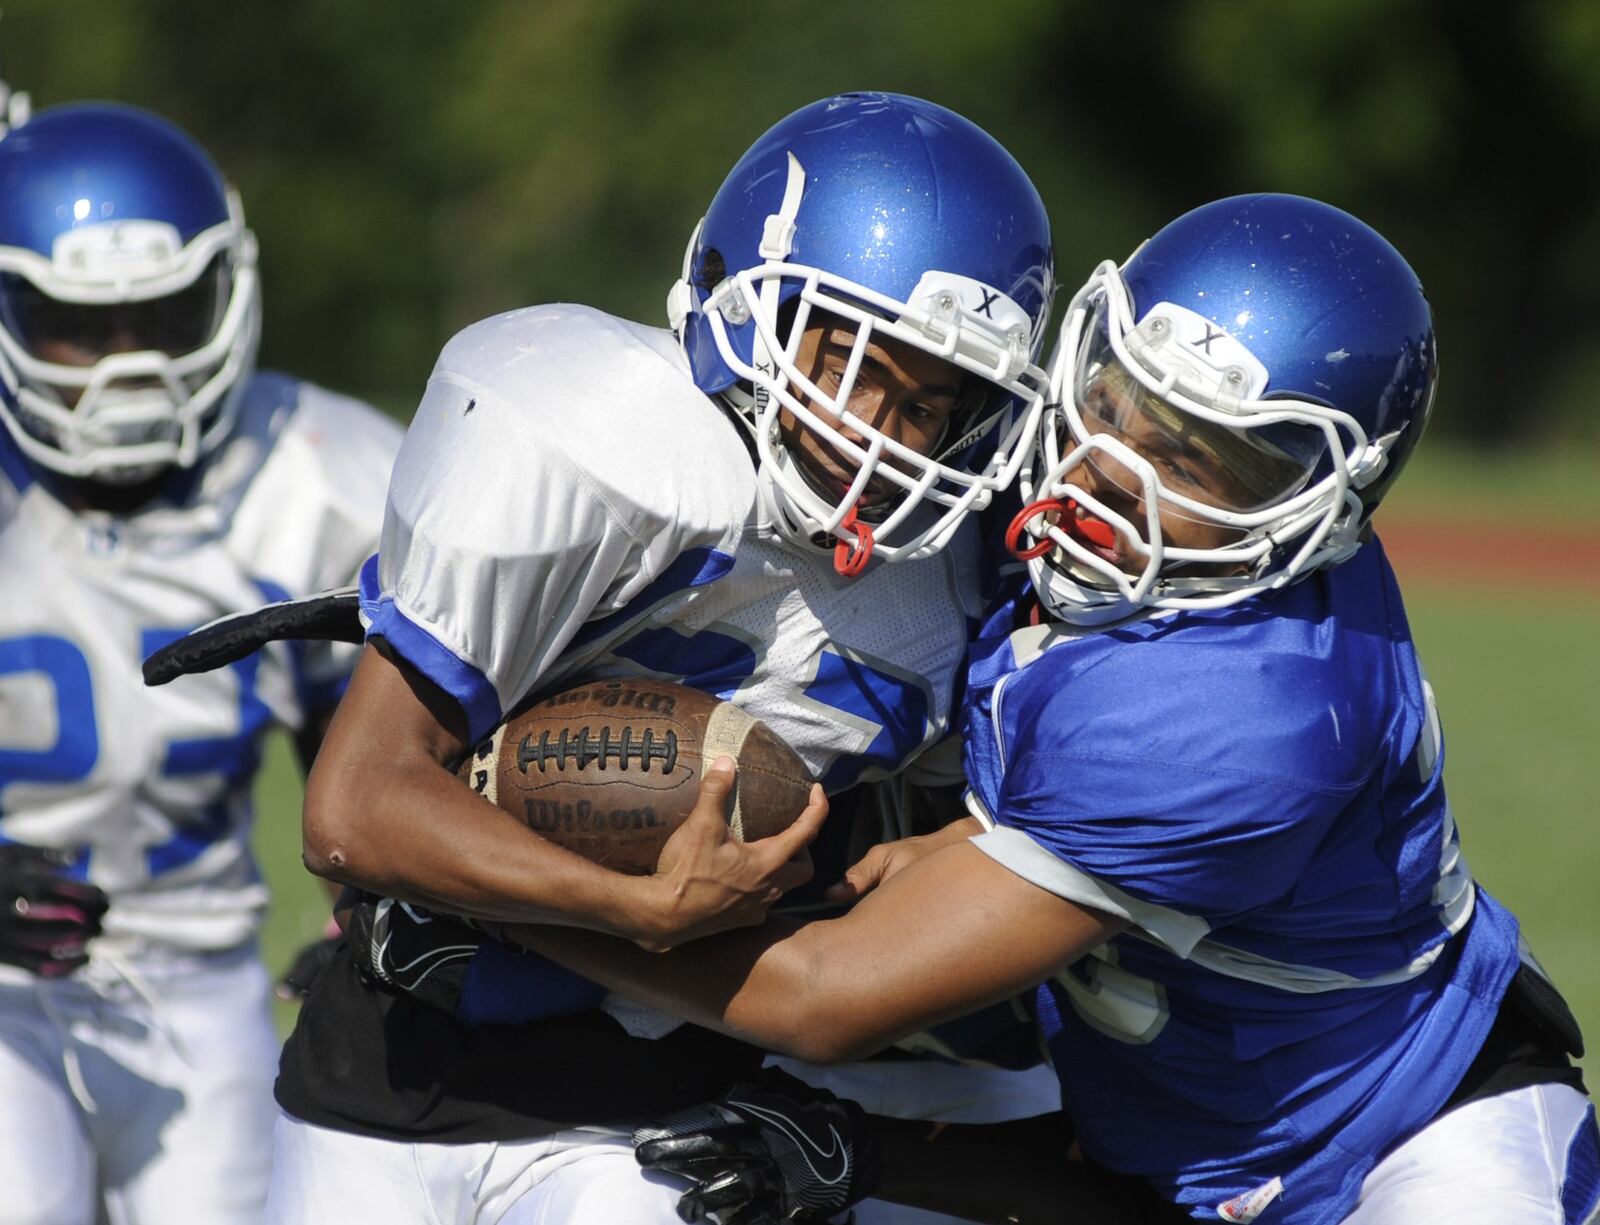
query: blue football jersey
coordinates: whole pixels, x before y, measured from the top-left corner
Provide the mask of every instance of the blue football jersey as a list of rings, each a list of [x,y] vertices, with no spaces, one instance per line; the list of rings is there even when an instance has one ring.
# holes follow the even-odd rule
[[[1131,919],[1131,928],[1039,988],[1040,1017],[1085,1153],[1113,1168],[1145,1177],[1199,1218],[1304,1223],[1343,1220],[1379,1154],[1437,1113],[1480,1047],[1519,959],[1516,920],[1472,882],[1444,793],[1442,744],[1431,693],[1420,671],[1396,582],[1376,541],[1343,566],[1234,608],[1159,615],[1097,632],[1020,624],[1017,600],[995,612],[974,649],[965,714],[970,802],[989,827],[975,845],[1026,879],[1074,902]]]

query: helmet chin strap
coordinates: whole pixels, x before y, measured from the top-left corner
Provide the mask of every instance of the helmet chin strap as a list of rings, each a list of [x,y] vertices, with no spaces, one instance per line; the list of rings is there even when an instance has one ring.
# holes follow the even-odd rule
[[[787,156],[788,171],[784,195],[778,211],[765,219],[762,239],[757,251],[769,265],[783,263],[791,253],[796,227],[795,222],[804,192],[805,170],[791,151]],[[776,326],[782,278],[771,276],[763,280],[760,291],[762,309],[766,319]],[[764,368],[777,369],[777,362],[767,351],[761,332],[757,328],[752,345],[753,365],[759,370]]]
[[[806,173],[799,161],[791,151],[787,156],[787,179],[779,210],[766,218],[758,253],[769,263],[783,263],[791,254],[798,212],[804,194]],[[871,526],[859,521],[857,507],[853,502],[839,524],[841,530],[853,532],[856,538],[853,542],[837,539],[834,552],[834,568],[843,577],[855,577],[865,569],[873,551],[874,538]],[[781,283],[779,277],[767,277],[761,287],[761,305],[767,319],[776,321]],[[753,341],[754,364],[759,370],[766,364],[777,370],[779,364],[767,350],[759,329]]]
[[[778,212],[767,217],[764,224],[763,235],[758,251],[765,260],[781,262],[790,255],[796,229],[795,220],[804,190],[805,170],[791,151],[787,156],[787,176],[784,195]]]

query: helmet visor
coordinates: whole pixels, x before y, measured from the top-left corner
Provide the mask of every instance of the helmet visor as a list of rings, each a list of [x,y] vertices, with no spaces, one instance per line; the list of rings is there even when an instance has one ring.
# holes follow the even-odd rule
[[[232,276],[226,255],[218,254],[190,285],[172,294],[146,300],[99,304],[72,303],[53,298],[21,275],[7,273],[0,280],[0,319],[28,353],[40,360],[68,366],[89,366],[115,353],[156,351],[175,357],[200,349],[214,337],[228,304]]]
[[[1074,376],[1074,397],[1085,430],[1090,434],[1110,434],[1149,461],[1166,493],[1206,507],[1245,514],[1269,508],[1290,498],[1306,485],[1326,448],[1325,436],[1318,429],[1291,422],[1232,427],[1184,408],[1150,385],[1151,375],[1131,370],[1114,350],[1107,332],[1106,313],[1102,306],[1086,331]],[[1189,387],[1181,385],[1187,398],[1200,399]]]

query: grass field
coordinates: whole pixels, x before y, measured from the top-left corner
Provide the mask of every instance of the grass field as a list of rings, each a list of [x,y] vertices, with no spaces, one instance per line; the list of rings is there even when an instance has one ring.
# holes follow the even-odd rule
[[[1468,519],[1521,516],[1540,522],[1555,519],[1600,531],[1600,483],[1595,479],[1600,457],[1593,449],[1466,449],[1428,437],[1420,446],[1416,457],[1385,500],[1381,514],[1461,516]]]
[[[1438,699],[1446,733],[1447,784],[1469,862],[1480,880],[1520,916],[1529,941],[1569,997],[1592,1043],[1600,1043],[1600,653],[1600,600],[1531,575],[1518,593],[1498,581],[1474,584],[1410,582],[1401,566],[1416,642]],[[1496,462],[1446,452],[1402,481],[1393,504],[1396,512],[1444,519],[1518,515],[1535,523],[1556,513],[1600,531],[1592,457],[1519,457]],[[326,901],[298,863],[298,782],[285,745],[276,744],[262,778],[258,847],[277,896],[264,941],[271,966],[286,965],[295,948],[318,935],[327,913]],[[1515,572],[1515,559],[1484,558],[1486,580]],[[279,1022],[287,1026],[292,1013],[281,1008]]]
[[[1593,601],[1547,602],[1536,613],[1511,597],[1493,599],[1456,590],[1418,588],[1409,594],[1414,636],[1438,702],[1445,731],[1447,788],[1474,876],[1518,914],[1529,942],[1571,1002],[1592,1042],[1600,1040],[1600,817],[1596,809],[1597,747],[1600,743],[1600,606]]]

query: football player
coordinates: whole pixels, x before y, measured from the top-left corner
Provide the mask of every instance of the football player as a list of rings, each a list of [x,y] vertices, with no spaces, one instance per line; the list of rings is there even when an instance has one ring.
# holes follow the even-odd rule
[[[254,372],[260,317],[256,247],[235,195],[194,140],[163,118],[127,106],[85,102],[16,114],[0,140],[0,591],[0,996],[0,1221],[65,1225],[97,1220],[257,1222],[265,1199],[272,1123],[271,1079],[277,1045],[255,939],[268,898],[248,845],[252,787],[266,731],[284,726],[309,756],[353,662],[353,651],[279,646],[176,690],[144,691],[138,663],[154,648],[217,616],[350,580],[375,543],[399,427],[366,406],[281,375]]]
[[[819,1060],[847,1058],[1031,983],[1081,1151],[1199,1219],[1272,1222],[1591,1221],[1600,1203],[1600,1137],[1573,1056],[1582,1052],[1573,1018],[1520,941],[1516,919],[1472,879],[1445,796],[1440,724],[1371,515],[1418,443],[1438,378],[1433,319],[1414,272],[1382,237],[1343,211],[1296,196],[1226,198],[1179,217],[1119,266],[1103,263],[1072,302],[1052,369],[1054,396],[1011,535],[1032,582],[990,618],[974,652],[966,701],[966,766],[973,817],[919,843],[880,852],[857,879],[874,890],[841,919],[728,934],[656,958],[596,936],[524,930],[535,947],[649,1003],[755,1042]],[[747,1091],[714,1122],[654,1129],[649,1140],[750,1132]],[[1006,1214],[1015,1187],[995,1186],[984,1220],[1062,1219],[1067,1210]],[[778,1180],[817,1193],[817,1180],[791,1161]],[[708,1186],[743,1187],[699,1165]],[[843,1134],[850,1121],[831,1106],[827,1124]],[[949,1170],[936,1144],[920,1160]]]
[[[372,891],[484,920],[578,923],[656,948],[760,919],[775,896],[808,872],[793,860],[820,818],[748,847],[720,834],[675,837],[654,876],[626,878],[560,850],[472,792],[449,768],[524,698],[581,677],[664,676],[735,700],[784,738],[831,791],[896,772],[947,735],[979,584],[972,513],[1012,480],[1037,421],[1047,380],[1036,362],[1051,297],[1052,258],[1046,211],[1020,167],[987,133],[941,107],[899,95],[854,93],[817,102],[775,125],[736,165],[693,236],[668,303],[671,332],[570,305],[518,310],[471,326],[444,348],[396,464],[380,550],[361,577],[368,643],[309,784],[305,815],[306,858],[316,871]],[[319,978],[283,1054],[270,1221],[299,1223],[374,1214],[389,1220],[674,1222],[677,1191],[659,1177],[640,1178],[625,1124],[724,1089],[761,1060],[759,1052],[622,1001],[533,1027],[467,1027],[422,1001],[364,981],[346,952]],[[470,973],[495,986],[502,975],[478,962]]]

